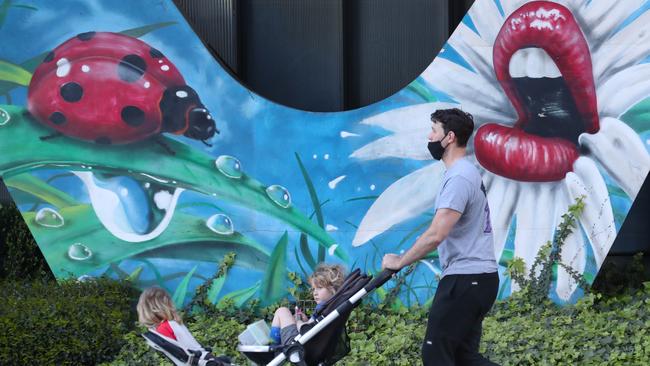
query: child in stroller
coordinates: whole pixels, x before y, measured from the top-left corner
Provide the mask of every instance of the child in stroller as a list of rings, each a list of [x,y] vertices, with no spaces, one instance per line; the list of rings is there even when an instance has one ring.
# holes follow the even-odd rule
[[[210,349],[206,349],[199,344],[186,327],[176,309],[170,296],[164,289],[157,287],[149,287],[142,292],[137,305],[138,322],[149,329],[143,335],[148,344],[156,350],[160,351],[176,365],[191,365],[222,366],[231,364],[228,358],[212,356]]]
[[[317,266],[312,274],[308,279],[312,292],[313,297],[316,304],[315,313],[322,309],[323,304],[331,298],[340,288],[345,278],[345,271],[341,265],[331,265],[322,263]],[[312,324],[316,320],[314,316],[308,319],[297,305],[293,316],[287,307],[281,307],[276,310],[273,318],[270,336],[274,343],[285,345],[292,341],[300,332],[300,330],[304,324]]]

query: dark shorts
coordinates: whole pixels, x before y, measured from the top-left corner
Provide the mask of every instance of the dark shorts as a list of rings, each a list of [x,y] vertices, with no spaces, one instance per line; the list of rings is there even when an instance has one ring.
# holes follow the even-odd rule
[[[296,324],[291,324],[281,329],[281,345],[285,345],[292,341],[299,333]]]

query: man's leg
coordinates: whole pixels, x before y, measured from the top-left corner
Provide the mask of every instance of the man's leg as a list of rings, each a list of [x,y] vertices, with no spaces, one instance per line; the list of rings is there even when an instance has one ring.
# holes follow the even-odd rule
[[[422,347],[422,361],[425,366],[451,366],[456,364],[455,357],[460,338],[457,333],[459,319],[462,323],[462,315],[459,311],[455,297],[455,293],[456,276],[452,275],[443,277],[439,284],[430,309],[425,337]]]
[[[497,364],[490,361],[479,353],[480,340],[482,333],[482,322],[486,314],[491,308],[495,300],[498,289],[498,275],[496,274],[483,274],[467,278],[469,289],[467,293],[467,301],[475,307],[476,315],[470,331],[458,347],[456,357],[458,361],[458,365],[466,365],[470,366],[487,365],[493,366]]]

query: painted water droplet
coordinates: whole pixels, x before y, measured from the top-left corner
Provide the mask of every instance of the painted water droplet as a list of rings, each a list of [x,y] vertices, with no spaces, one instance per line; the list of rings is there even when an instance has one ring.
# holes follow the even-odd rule
[[[313,156],[313,159],[317,159],[318,157],[318,155],[317,154],[313,154],[312,158]]]
[[[234,229],[232,221],[227,215],[223,214],[215,214],[207,219],[206,225],[209,229],[218,234],[225,235],[230,235],[234,233]]]
[[[371,184],[369,188],[370,188],[371,191],[374,191],[376,188],[377,187],[373,184]]]
[[[338,246],[338,244],[335,244],[331,245],[328,249],[328,253],[331,257],[332,256],[334,255],[336,250]]]
[[[168,71],[170,69],[168,65],[162,65],[161,68],[161,70],[166,71]]]
[[[153,239],[160,235],[168,227],[183,189],[161,185],[154,181],[137,180],[129,176],[114,176],[86,171],[77,171],[73,173],[82,180],[88,192],[92,207],[96,215],[105,228],[113,235],[122,240],[130,242],[140,242]]]
[[[288,208],[291,204],[291,198],[288,190],[282,186],[278,185],[270,185],[266,190],[268,197],[275,203],[281,207]]]
[[[88,275],[83,275],[77,278],[78,283],[79,282],[86,282],[93,281],[96,279],[92,276]]]
[[[5,110],[1,108],[0,109],[0,126],[7,124],[10,121],[11,117],[9,113]]]
[[[149,83],[151,82],[146,81],[148,82],[145,82],[143,86],[145,87],[143,88],[149,88],[151,84]]]
[[[90,71],[90,67],[86,65],[82,65],[81,70],[83,71],[81,72],[88,73]]]
[[[326,160],[329,160],[330,156],[329,154],[325,154],[323,158]]]
[[[47,227],[54,228],[60,227],[64,225],[64,220],[62,216],[55,210],[51,208],[41,208],[35,215],[34,221],[41,226]]]
[[[92,256],[92,251],[86,246],[80,243],[76,243],[69,246],[68,252],[68,257],[73,260],[82,261],[90,259]]]
[[[242,177],[243,174],[240,161],[236,158],[232,156],[226,155],[220,155],[215,162],[216,167],[221,173],[230,178],[238,179]]]
[[[337,229],[339,228],[331,224],[327,224],[325,229],[329,232],[335,231],[339,230]]]
[[[339,182],[340,182],[347,177],[346,176],[345,174],[334,179],[328,183],[328,187],[331,189],[335,189]]]

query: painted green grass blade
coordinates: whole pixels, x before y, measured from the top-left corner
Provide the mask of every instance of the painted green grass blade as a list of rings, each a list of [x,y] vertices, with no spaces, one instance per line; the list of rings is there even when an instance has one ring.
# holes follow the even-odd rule
[[[232,300],[235,306],[239,308],[243,306],[248,300],[252,298],[259,289],[261,285],[261,281],[257,281],[254,285],[248,288],[234,291],[223,296],[217,306],[219,308],[223,308],[224,300]]]
[[[125,30],[118,32],[121,34],[137,38],[141,37],[156,30],[173,25],[178,23],[174,21],[169,21],[167,22],[162,22],[149,25],[130,29]]]
[[[21,4],[15,4],[11,6],[15,8],[20,8],[24,9],[31,10],[35,11],[39,9],[38,8],[33,6]]]
[[[217,304],[217,302],[218,296],[222,289],[226,279],[227,274],[225,272],[223,275],[213,280],[207,293],[207,297],[208,301],[212,304]]]
[[[298,251],[297,247],[294,247],[294,253],[296,261],[298,265],[305,277],[306,278],[309,276],[304,267],[302,264],[302,262],[299,255],[298,256]]]
[[[11,4],[12,0],[4,0],[2,4],[0,6],[0,28],[3,26],[7,16],[9,8],[11,7]]]
[[[195,272],[198,266],[194,266],[192,270],[182,279],[175,291],[172,297],[174,304],[177,309],[182,309],[188,290],[189,283]]]
[[[646,98],[640,102],[635,105],[623,114],[619,119],[623,121],[629,125],[633,129],[638,133],[650,130],[650,98]]]
[[[311,179],[305,167],[300,158],[298,152],[294,153],[303,177],[305,181],[316,216],[318,224],[321,228],[325,228],[320,202],[317,195],[315,188]],[[322,244],[318,249],[318,261],[320,262],[324,261],[327,247],[329,247],[329,245],[324,246]]]
[[[431,224],[431,220],[427,220],[419,224],[412,230],[398,243],[397,248],[399,248],[413,236],[424,228]]]
[[[499,260],[499,264],[503,266],[506,266],[513,260],[514,256],[514,250],[510,249],[504,249],[501,256]]]
[[[312,255],[311,251],[309,247],[308,240],[307,236],[303,233],[301,233],[300,238],[300,247],[303,258],[304,258],[308,265],[312,270],[315,269],[315,268],[317,264],[314,259]]]
[[[373,200],[378,198],[380,196],[376,195],[369,195],[371,196],[366,196],[356,197],[345,200],[345,202],[350,202],[360,200]]]
[[[261,289],[261,295],[262,305],[270,304],[281,298],[287,291],[287,263],[286,252],[288,244],[288,233],[285,231],[272,252],[270,261],[264,276]]]
[[[227,252],[237,251],[237,258],[235,264],[244,268],[253,269],[263,268],[267,265],[269,256],[267,250],[252,240],[238,233],[231,235],[219,235],[208,229],[203,219],[177,212],[167,230],[157,238],[143,243],[126,242],[116,238],[106,231],[96,217],[92,208],[88,204],[63,208],[59,212],[67,224],[58,228],[41,227],[34,222],[35,212],[24,212],[23,216],[56,277],[65,279],[71,274],[76,277],[86,274],[105,265],[136,256],[147,258],[171,258],[218,263]],[[84,245],[92,255],[84,260],[72,259],[68,253],[70,246],[77,243]]]
[[[414,93],[420,97],[425,102],[434,102],[438,100],[429,90],[422,82],[420,78],[418,78],[411,83],[405,88]]]
[[[30,82],[32,74],[20,66],[11,63],[0,59],[0,81],[8,82],[22,86],[28,86]]]
[[[22,174],[6,178],[4,181],[7,186],[23,192],[28,193],[42,200],[59,208],[62,208],[77,205],[79,204],[73,197],[51,186],[30,174]]]
[[[130,36],[139,37],[148,33],[149,32],[165,27],[175,24],[177,22],[162,22],[154,24],[130,29],[119,32],[119,33]],[[42,62],[44,58],[51,52],[48,50],[20,64],[21,67],[30,72],[33,72]],[[5,95],[17,86],[17,85],[13,83],[0,81],[0,95]]]
[[[139,278],[142,272],[144,267],[143,266],[139,266],[125,279],[128,281],[134,282],[138,282],[139,280]]]
[[[39,123],[23,115],[24,108],[0,105],[12,117],[8,123],[0,126],[0,175],[11,177],[34,169],[51,168],[74,170],[82,170],[81,165],[88,165],[98,170],[113,169],[124,175],[128,174],[137,179],[143,179],[144,175],[168,182],[169,186],[180,187],[208,195],[214,195],[223,200],[237,203],[248,208],[271,216],[311,236],[327,249],[335,243],[334,239],[321,227],[310,220],[293,206],[283,208],[271,200],[266,193],[266,186],[245,174],[239,179],[230,178],[222,174],[216,169],[213,157],[171,138],[160,137],[175,153],[174,157],[167,153],[157,144],[151,141],[143,141],[125,146],[100,145],[76,140],[62,136],[58,138],[45,141],[41,141],[39,137],[47,135],[52,132]],[[339,245],[333,254],[345,261],[349,260],[348,256]]]

